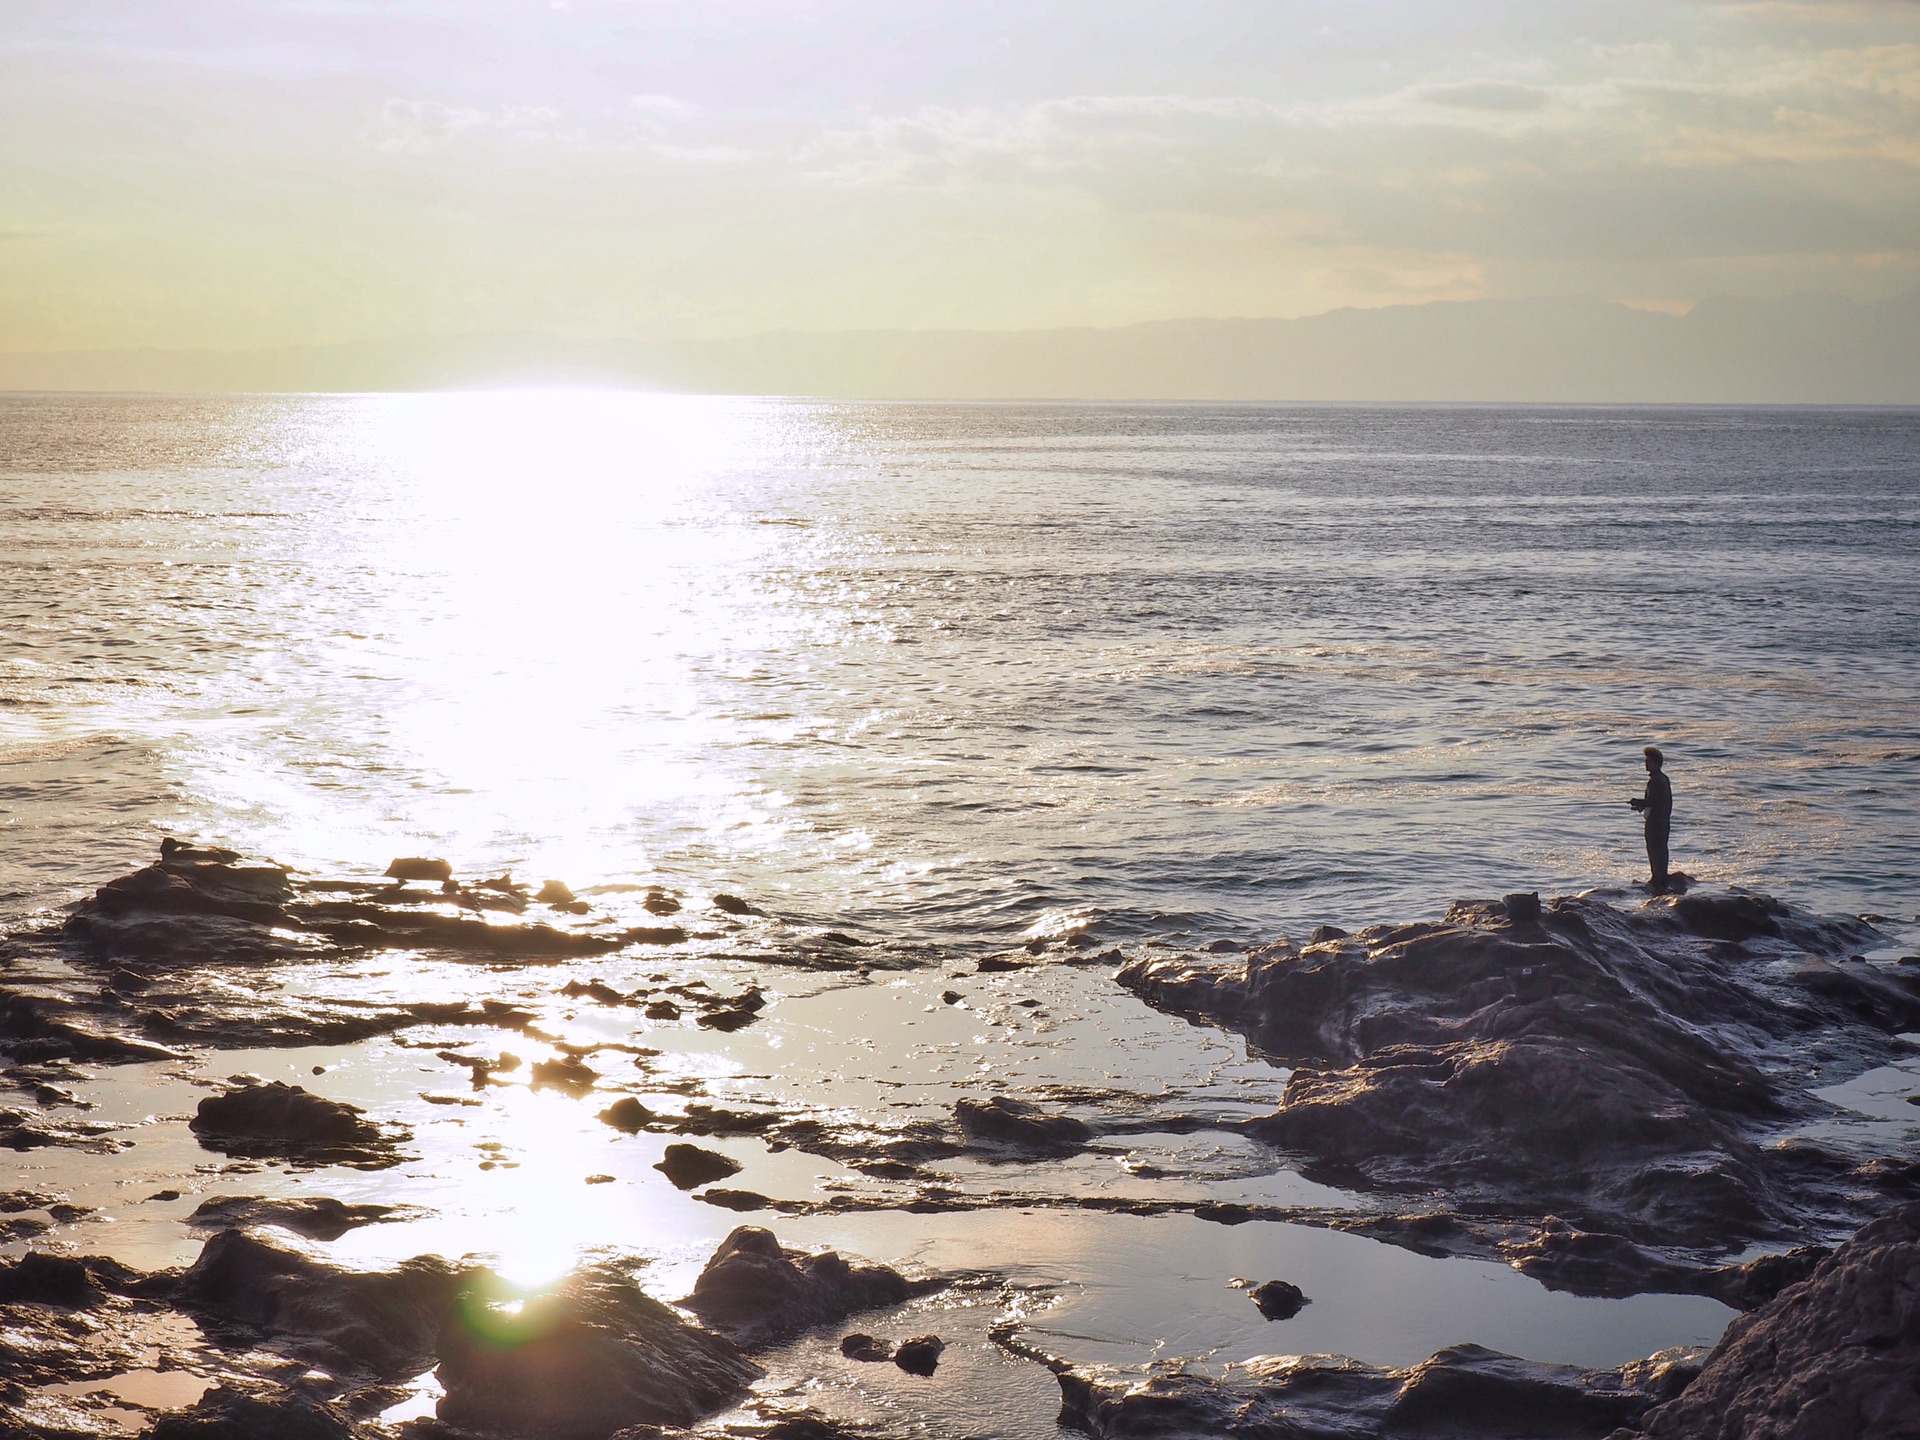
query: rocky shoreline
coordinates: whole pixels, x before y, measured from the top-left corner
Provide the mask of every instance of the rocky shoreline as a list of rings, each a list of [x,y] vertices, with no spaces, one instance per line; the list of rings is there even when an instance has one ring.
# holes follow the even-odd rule
[[[1608,1436],[1897,1434],[1920,1419],[1912,1384],[1920,1293],[1920,1162],[1908,1133],[1845,1124],[1815,1090],[1910,1056],[1920,1021],[1920,962],[1863,958],[1888,943],[1866,920],[1811,916],[1759,894],[1700,891],[1631,907],[1604,895],[1459,904],[1444,920],[1228,952],[1105,954],[1061,943],[988,958],[928,1008],[971,1015],[991,977],[1008,1026],[1044,1033],[1048,1006],[1020,985],[1053,967],[1101,965],[1146,1006],[1237,1035],[1287,1077],[1261,1108],[1172,1083],[1156,1093],[1057,1085],[1001,1094],[956,1079],[947,1100],[889,1115],[833,1103],[781,1104],[654,1072],[660,1035],[729,1037],[781,1013],[781,975],[883,977],[925,966],[924,957],[835,932],[796,933],[732,895],[700,902],[656,886],[621,906],[498,881],[306,880],[226,851],[179,846],[0,951],[0,1080],[17,1099],[0,1120],[11,1149],[111,1156],[126,1140],[81,1098],[93,1073],[216,1054],[393,1040],[459,1077],[466,1088],[422,1097],[451,1108],[526,1085],[588,1104],[609,1136],[676,1136],[656,1169],[707,1205],[780,1217],[889,1212],[926,1216],[1007,1206],[1327,1226],[1428,1254],[1499,1260],[1553,1288],[1595,1297],[1694,1292],[1749,1312],[1711,1354],[1675,1350],[1615,1368],[1544,1364],[1461,1343],[1408,1367],[1287,1354],[1210,1369],[1089,1365],[1008,1320],[991,1333],[1009,1363],[1043,1366],[1058,1378],[1062,1423],[1092,1436]],[[0,1436],[85,1436],[631,1440],[693,1428],[803,1440],[888,1432],[815,1410],[766,1371],[768,1353],[818,1331],[851,1364],[936,1374],[942,1339],[900,1330],[981,1277],[913,1271],[782,1245],[773,1223],[735,1228],[675,1306],[637,1285],[645,1255],[596,1257],[545,1288],[514,1287],[486,1264],[426,1254],[374,1270],[338,1263],[323,1246],[348,1232],[421,1214],[399,1188],[392,1204],[322,1195],[206,1197],[185,1222],[206,1238],[191,1265],[146,1270],[103,1255],[30,1252],[0,1268]],[[258,1076],[210,1084],[186,1128],[227,1173],[380,1175],[417,1159],[419,1124]],[[1142,1135],[1216,1137],[1275,1156],[1328,1195],[1316,1203],[1220,1198],[1201,1173],[1161,1176],[1131,1152]],[[840,1166],[861,1183],[794,1196],[730,1186],[742,1162],[691,1141],[739,1141]],[[28,1243],[85,1211],[52,1194],[15,1192],[7,1238]],[[1806,1430],[1792,1385],[1811,1386],[1856,1429]],[[699,953],[766,976],[720,984],[675,958]],[[162,1398],[105,1404],[103,1386],[132,1375]],[[1129,1187],[1095,1189],[1086,1162],[1117,1158]],[[435,1416],[395,1410],[433,1376]],[[589,1040],[555,1016],[614,1016]],[[1273,1312],[1281,1325],[1310,1298],[1287,1286]],[[382,984],[342,983],[380,963]]]

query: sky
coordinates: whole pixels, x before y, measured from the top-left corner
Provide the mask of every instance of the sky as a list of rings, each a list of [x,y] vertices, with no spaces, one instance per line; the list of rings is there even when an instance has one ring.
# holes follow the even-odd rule
[[[1446,299],[1574,294],[1679,312],[1704,297],[1828,291],[1870,301],[1920,285],[1920,4],[1331,0],[399,0],[0,0],[0,350],[307,345],[421,334],[516,333],[693,340],[787,329],[1096,327],[1190,316],[1279,316]]]

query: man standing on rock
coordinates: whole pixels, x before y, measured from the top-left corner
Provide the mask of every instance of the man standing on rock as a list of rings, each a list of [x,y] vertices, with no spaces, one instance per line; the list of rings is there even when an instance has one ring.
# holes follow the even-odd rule
[[[1657,747],[1649,746],[1644,749],[1644,761],[1648,776],[1644,797],[1630,798],[1628,806],[1644,815],[1645,841],[1651,872],[1650,888],[1653,894],[1665,894],[1669,881],[1669,841],[1672,801],[1671,785],[1663,771],[1663,754]]]

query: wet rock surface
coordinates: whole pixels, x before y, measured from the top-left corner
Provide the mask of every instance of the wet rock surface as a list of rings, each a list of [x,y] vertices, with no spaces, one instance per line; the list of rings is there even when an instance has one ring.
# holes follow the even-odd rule
[[[1047,1113],[1035,1104],[1005,1096],[995,1096],[988,1100],[961,1099],[956,1105],[956,1121],[969,1141],[1026,1155],[1062,1155],[1076,1151],[1092,1139],[1092,1131],[1085,1123],[1069,1115]]]
[[[1311,1301],[1298,1286],[1283,1280],[1272,1280],[1250,1290],[1250,1297],[1263,1317],[1271,1321],[1291,1319]]]
[[[440,1337],[438,1378],[446,1393],[437,1408],[441,1421],[476,1434],[542,1440],[600,1440],[635,1424],[686,1426],[740,1398],[762,1372],[727,1339],[688,1323],[675,1311],[645,1295],[626,1274],[604,1267],[578,1271],[552,1292],[526,1297],[483,1281],[469,1287]]]
[[[1707,1359],[1699,1377],[1676,1398],[1643,1418],[1636,1432],[1653,1440],[1823,1440],[1827,1437],[1900,1437],[1920,1434],[1920,1204],[1908,1204],[1872,1222],[1810,1272],[1759,1309],[1735,1321]]]
[[[938,1336],[924,1335],[907,1339],[898,1346],[892,1358],[897,1367],[908,1373],[924,1377],[932,1376],[937,1370],[940,1357],[945,1349],[945,1342]]]
[[[1121,958],[1095,943],[1032,941],[980,975],[941,954],[801,923],[738,916],[654,886],[628,901],[491,880],[312,881],[223,852],[179,846],[53,926],[0,941],[0,1140],[50,1177],[0,1199],[0,1239],[71,1249],[123,1233],[190,1241],[200,1261],[172,1273],[47,1254],[1,1270],[0,1418],[38,1436],[117,1434],[112,1390],[44,1394],[34,1386],[145,1375],[181,1435],[269,1431],[422,1440],[557,1434],[831,1437],[906,1433],[1016,1369],[1040,1392],[1015,1432],[1051,1435],[1051,1378],[991,1348],[994,1318],[1083,1304],[1073,1290],[1011,1286],[1026,1256],[941,1256],[954,1285],[931,1302],[897,1271],[809,1249],[910,1256],[966,1223],[1113,1242],[1123,1224],[1158,1239],[1232,1226],[1234,1243],[1300,1245],[1302,1221],[1431,1255],[1497,1258],[1550,1287],[1603,1296],[1693,1290],[1750,1310],[1809,1275],[1840,1226],[1920,1181],[1909,1156],[1855,1145],[1807,1090],[1891,1054],[1904,1012],[1889,970],[1805,947],[1865,948],[1865,931],[1703,893],[1592,918],[1582,941],[1560,902],[1459,908],[1445,925],[1323,934],[1301,949],[1219,943],[1126,967],[1135,995],[1164,984],[1201,1031],[1155,1014],[1090,967]],[[1496,1420],[1515,1393],[1548,1398],[1574,1434],[1639,1405],[1616,1384],[1455,1346],[1415,1373],[1318,1360],[1285,1385],[1254,1365],[1182,1380],[1168,1423],[1230,1403],[1205,1387],[1242,1388],[1241,1416],[1281,1415],[1293,1433],[1474,1435],[1465,1394]],[[1219,1265],[1219,1354],[1317,1347],[1348,1299],[1317,1270],[1268,1250],[1273,1268]],[[1637,1129],[1610,1115],[1591,1149],[1568,1148],[1579,1126],[1500,1113],[1501,1094],[1561,1093],[1565,1071],[1490,1056],[1564,1047],[1604,1076],[1623,1053],[1680,1098]],[[1754,1003],[1785,994],[1801,1009],[1771,1031],[1746,1012],[1714,1022],[1704,1002],[1672,1021],[1691,1045],[1670,1075],[1593,1013],[1668,1003],[1653,962],[1682,998],[1714,994],[1690,964]],[[750,1226],[733,1231],[685,1302],[705,1323],[641,1300],[680,1293],[684,1277],[653,1283],[652,1212],[711,1238],[735,1222],[731,1209],[809,1228],[806,1250]],[[600,1246],[549,1295],[504,1287],[474,1260],[392,1259],[430,1248],[506,1259],[521,1230],[529,1242]],[[1261,1058],[1267,1021],[1326,1035],[1279,1109],[1336,1114],[1328,1132],[1255,1143],[1283,1077]],[[1747,1260],[1699,1237],[1712,1212],[1689,1185],[1727,1207],[1757,1195],[1774,1253]],[[1335,977],[1230,1014],[1221,997],[1283,951]],[[1233,1271],[1299,1278],[1321,1303],[1269,1331]],[[780,1408],[820,1384],[897,1397],[885,1420]],[[1350,1070],[1357,1092],[1457,1058],[1414,1087],[1406,1114],[1311,1086]],[[543,938],[476,941],[474,926],[585,937],[576,954],[541,953]],[[1052,1362],[1111,1398],[1153,1376]],[[1387,1143],[1357,1164],[1339,1147],[1339,1126],[1355,1118]],[[540,1197],[512,1234],[476,1227],[488,1206]],[[67,1192],[46,1161],[136,1177]],[[1469,1337],[1524,1350],[1526,1331],[1485,1334],[1464,1325],[1398,1355]],[[1101,1414],[1118,1435],[1158,1423],[1138,1403]],[[1533,991],[1554,965],[1622,973]],[[1662,1332],[1646,1346],[1717,1333],[1723,1311],[1691,1330]],[[438,1367],[448,1400],[436,1418],[421,1377]],[[364,1168],[319,1192],[314,1165]],[[1212,1032],[1216,1024],[1251,1034],[1258,1051]],[[1613,923],[1645,954],[1617,957]],[[502,1373],[502,1337],[527,1365]],[[685,949],[660,949],[669,916]],[[1080,1263],[1039,1246],[1040,1266]],[[343,1266],[331,1251],[389,1257]]]
[[[679,1189],[688,1190],[733,1176],[742,1170],[740,1163],[725,1155],[687,1143],[675,1143],[667,1146],[661,1161],[655,1166]]]
[[[400,1162],[396,1143],[405,1132],[391,1133],[366,1119],[359,1107],[325,1098],[284,1082],[245,1085],[201,1101],[191,1125],[203,1145],[233,1155],[247,1157],[275,1156],[312,1163],[333,1163],[380,1169]]]
[[[294,1391],[223,1385],[211,1391],[187,1411],[161,1417],[147,1433],[146,1440],[283,1440],[348,1440],[354,1429],[352,1417],[337,1406],[319,1397]]]
[[[435,1256],[416,1257],[389,1271],[358,1271],[335,1265],[318,1253],[267,1230],[232,1230],[213,1235],[179,1282],[176,1302],[208,1323],[242,1336],[269,1336],[288,1353],[327,1369],[357,1372],[381,1380],[402,1380],[432,1367],[441,1325],[469,1273]]]
[[[1598,1440],[1677,1393],[1698,1370],[1696,1352],[1670,1352],[1611,1371],[1537,1364],[1470,1345],[1449,1348],[1408,1369],[1384,1369],[1329,1355],[1262,1357],[1231,1367],[1220,1380],[1175,1369],[1138,1377],[1092,1369],[1062,1368],[1058,1374],[1063,1403],[1061,1421],[1100,1440],[1131,1440],[1135,1437],[1207,1436],[1233,1440],[1389,1440],[1450,1436],[1476,1440]]]
[[[1895,1035],[1920,1023],[1920,975],[1844,959],[1877,938],[1866,922],[1808,916],[1761,895],[1694,892],[1623,911],[1594,896],[1557,899],[1540,908],[1462,902],[1445,920],[1255,949],[1241,963],[1151,959],[1130,962],[1117,978],[1151,1004],[1237,1030],[1293,1071],[1275,1114],[1248,1123],[1250,1132],[1301,1160],[1313,1177],[1390,1192],[1445,1192],[1456,1220],[1477,1212],[1550,1216],[1590,1239],[1545,1238],[1527,1258],[1536,1272],[1606,1294],[1609,1274],[1638,1289],[1701,1268],[1702,1257],[1751,1242],[1790,1240],[1857,1223],[1909,1182],[1869,1171],[1870,1150],[1778,1138],[1786,1129],[1833,1113],[1808,1087],[1822,1076],[1858,1073],[1902,1052]]]
[[[729,1234],[702,1271],[684,1306],[709,1325],[748,1349],[778,1344],[816,1326],[831,1324],[859,1311],[899,1304],[933,1286],[927,1282],[913,1283],[887,1266],[854,1263],[831,1251],[814,1254],[783,1248],[769,1229],[742,1225]]]
[[[331,1197],[284,1198],[239,1195],[212,1197],[200,1203],[186,1220],[189,1225],[209,1229],[239,1229],[265,1225],[277,1226],[310,1239],[330,1241],[360,1226],[410,1218],[419,1213],[409,1207],[371,1203],[347,1204]]]

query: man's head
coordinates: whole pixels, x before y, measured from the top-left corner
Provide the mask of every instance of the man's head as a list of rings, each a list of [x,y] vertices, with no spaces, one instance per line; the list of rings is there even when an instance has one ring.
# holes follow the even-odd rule
[[[1664,757],[1660,749],[1649,745],[1643,751],[1645,767],[1649,773],[1658,771],[1663,767]]]

